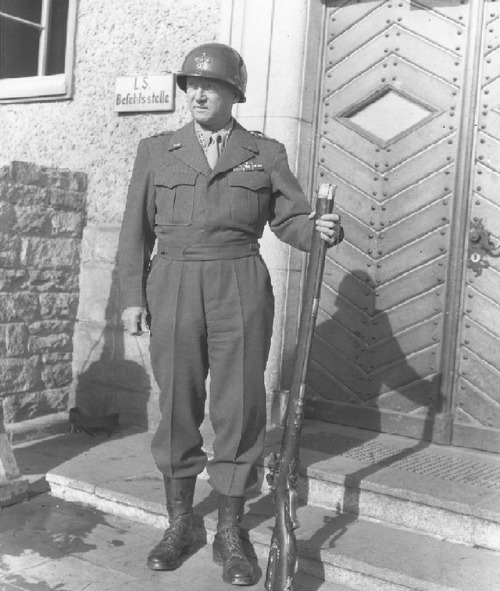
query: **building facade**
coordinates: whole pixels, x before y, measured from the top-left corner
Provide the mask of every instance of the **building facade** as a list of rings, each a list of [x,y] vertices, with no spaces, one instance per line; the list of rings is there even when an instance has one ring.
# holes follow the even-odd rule
[[[13,25],[36,30],[36,61],[23,54],[0,58],[0,159],[3,165],[18,161],[86,174],[86,209],[80,249],[78,306],[72,336],[72,374],[60,383],[58,405],[37,407],[41,385],[14,383],[2,393],[5,408],[15,408],[8,417],[14,423],[77,405],[89,413],[120,412],[122,422],[155,427],[157,392],[147,357],[148,339],[125,336],[120,326],[116,266],[117,238],[136,147],[141,137],[178,127],[189,118],[182,92],[175,90],[173,109],[165,112],[115,111],[117,77],[149,77],[177,71],[187,50],[198,44],[215,40],[230,44],[242,54],[249,70],[248,102],[237,107],[236,118],[247,128],[262,131],[286,144],[291,166],[312,202],[321,181],[337,184],[336,208],[342,215],[347,240],[328,253],[319,317],[310,364],[306,411],[309,417],[451,445],[500,452],[500,359],[497,352],[500,333],[500,190],[500,94],[499,3],[494,0],[217,0],[192,2],[161,0],[149,2],[85,0],[40,0],[39,15],[19,13],[14,2],[0,3],[1,44],[13,34]],[[266,233],[262,242],[263,255],[270,269],[277,302],[273,341],[266,379],[270,405],[275,391],[286,388],[293,360],[305,264],[305,258]],[[66,43],[54,34],[63,24]],[[3,318],[5,325],[19,324],[19,318]],[[12,63],[24,65],[25,71],[12,71]],[[26,344],[23,355],[28,358],[34,354]]]

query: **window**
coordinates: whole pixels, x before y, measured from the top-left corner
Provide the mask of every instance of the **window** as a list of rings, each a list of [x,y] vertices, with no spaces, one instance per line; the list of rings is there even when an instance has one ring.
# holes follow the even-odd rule
[[[25,100],[35,100],[65,98],[71,96],[72,82],[73,48],[76,14],[76,0],[0,0],[0,101],[17,102]]]

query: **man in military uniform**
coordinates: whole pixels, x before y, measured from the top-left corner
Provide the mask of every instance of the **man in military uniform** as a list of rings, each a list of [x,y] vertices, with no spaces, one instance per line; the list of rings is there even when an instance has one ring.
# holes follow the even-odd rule
[[[187,56],[175,81],[186,94],[193,121],[180,129],[141,140],[130,184],[119,244],[119,267],[123,309],[122,322],[131,335],[147,331],[147,314],[152,318],[150,350],[153,372],[160,389],[161,420],[152,442],[153,457],[164,476],[169,525],[162,541],[148,554],[148,567],[157,570],[173,570],[195,543],[192,519],[194,490],[197,476],[207,466],[210,482],[219,497],[218,527],[214,543],[214,559],[223,565],[223,580],[236,585],[254,584],[253,569],[243,553],[239,535],[246,491],[263,450],[266,424],[264,374],[270,345],[274,308],[273,295],[268,271],[260,255],[258,241],[267,222],[277,237],[301,250],[308,251],[315,226],[329,246],[341,241],[340,216],[331,213],[317,220],[287,162],[285,146],[260,134],[249,133],[231,117],[234,104],[245,101],[246,69],[240,54],[224,44],[210,43],[195,48]],[[206,378],[210,370],[209,412],[215,435],[213,460],[207,464],[199,428],[205,416]],[[158,254],[149,262],[156,241]]]

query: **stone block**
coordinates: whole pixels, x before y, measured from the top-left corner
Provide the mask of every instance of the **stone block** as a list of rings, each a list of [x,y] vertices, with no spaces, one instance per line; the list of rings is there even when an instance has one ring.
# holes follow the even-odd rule
[[[4,417],[2,409],[0,407],[0,483],[6,482],[4,481],[19,476],[19,469],[14,455],[6,432],[4,426]]]
[[[6,233],[0,233],[0,267],[7,268],[15,268],[19,266],[22,244],[20,238]]]
[[[35,389],[39,384],[39,361],[37,357],[31,357],[22,359],[14,358],[10,358],[0,359],[0,374],[2,378],[0,382],[0,393],[24,392]]]
[[[21,206],[26,206],[47,207],[49,203],[48,200],[48,194],[47,190],[36,186],[28,186],[20,184],[15,184],[9,186],[4,198],[10,203]]]
[[[16,423],[21,421],[64,411],[67,407],[69,388],[63,388],[32,392],[10,396],[3,399],[3,410],[6,423]]]
[[[60,319],[76,318],[76,314],[78,306],[78,294],[72,293],[42,293],[40,296],[40,308],[41,316],[45,319],[55,318]]]
[[[53,363],[44,366],[41,371],[41,378],[45,387],[52,389],[57,388],[61,388],[70,384],[72,380],[72,370],[71,363],[65,362],[67,363]]]
[[[62,170],[59,177],[53,184],[56,188],[62,189],[66,191],[85,192],[87,188],[87,175],[84,173],[66,171]]]
[[[54,209],[81,212],[85,211],[86,201],[86,197],[85,193],[74,191],[61,190],[61,189],[50,188],[48,191],[48,201]]]
[[[0,268],[0,292],[17,292],[27,288],[29,280],[29,276],[27,271],[23,269],[6,269]]]
[[[10,323],[8,324],[0,325],[0,355],[7,357],[18,357],[27,353],[27,347],[28,331],[26,325],[22,323]]]
[[[74,173],[69,170],[45,167],[26,162],[14,161],[12,164],[11,173],[13,180],[24,185],[33,185],[43,187],[47,187],[51,186],[62,190],[85,191],[87,186],[85,173]]]
[[[4,325],[0,325],[0,356],[5,357],[7,356],[7,334],[8,326],[10,325],[2,324]]]
[[[0,322],[27,322],[36,318],[39,312],[39,302],[36,294],[26,293],[0,293]]]
[[[2,232],[6,232],[11,229],[14,223],[15,219],[15,213],[14,208],[11,204],[4,201],[0,201],[0,228]]]
[[[71,335],[63,333],[61,334],[54,334],[43,336],[30,336],[28,340],[28,349],[31,354],[44,353],[44,352],[71,351],[72,347],[72,340]]]
[[[46,208],[42,208],[38,205],[26,205],[21,206],[17,205],[15,208],[15,219],[13,220],[12,229],[13,233],[24,235],[47,235],[50,233],[52,212]]]
[[[31,185],[43,185],[43,176],[41,173],[41,168],[37,165],[19,161],[13,161],[11,167],[11,176],[14,181],[22,184]]]
[[[42,353],[41,358],[42,363],[47,364],[62,362],[67,362],[72,363],[72,352],[57,352],[55,353]]]
[[[10,166],[7,164],[2,164],[4,165],[0,165],[0,182],[4,182],[10,179]]]
[[[11,184],[7,182],[4,181],[0,181],[0,200],[5,201],[7,201],[7,196],[11,186]]]
[[[52,239],[41,237],[23,237],[20,260],[22,265],[37,267],[38,269],[51,268],[70,267],[75,268],[79,262],[79,241],[72,238],[60,238]]]
[[[74,292],[78,291],[78,282],[79,284],[77,268],[74,272],[69,272],[68,270],[48,269],[41,270],[31,269],[28,271],[29,281],[29,285],[32,290],[41,291],[61,291]],[[1,285],[1,275],[0,277],[0,287]]]
[[[71,334],[73,329],[73,321],[49,320],[47,321],[33,322],[29,324],[28,329],[29,334],[32,335],[45,336],[53,334],[60,334],[62,333]]]
[[[50,217],[50,221],[49,223],[52,235],[64,235],[74,237],[81,237],[81,236],[85,222],[85,218],[82,213],[70,211],[69,212],[63,211],[61,212],[54,212]]]

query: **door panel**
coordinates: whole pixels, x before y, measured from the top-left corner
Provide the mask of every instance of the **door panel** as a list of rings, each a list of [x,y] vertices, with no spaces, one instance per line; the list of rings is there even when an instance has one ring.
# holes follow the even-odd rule
[[[499,43],[500,23],[498,2],[487,2],[485,8],[484,38],[481,50],[482,69],[479,84],[477,134],[473,156],[473,176],[471,186],[471,203],[469,227],[481,222],[498,248],[483,252],[482,267],[472,267],[468,264],[465,277],[464,305],[458,354],[457,381],[455,389],[453,443],[500,452],[500,230],[500,56]]]
[[[318,116],[317,181],[337,184],[336,208],[341,214],[347,237],[342,245],[328,251],[319,313],[309,366],[306,411],[308,416],[442,442],[493,449],[500,430],[500,355],[494,355],[500,335],[500,259],[488,256],[489,266],[478,276],[465,266],[469,221],[482,220],[489,230],[500,229],[500,105],[500,52],[498,48],[498,9],[497,2],[453,0],[424,1],[330,0],[326,2],[322,97]],[[481,92],[476,102],[478,75],[470,73],[482,62]],[[478,136],[473,118],[477,104],[480,125]],[[470,147],[477,144],[475,155]]]

